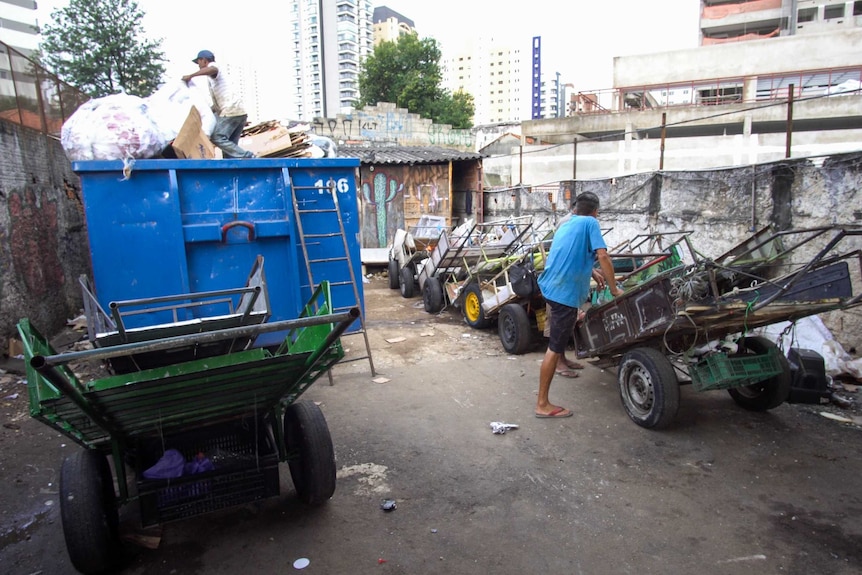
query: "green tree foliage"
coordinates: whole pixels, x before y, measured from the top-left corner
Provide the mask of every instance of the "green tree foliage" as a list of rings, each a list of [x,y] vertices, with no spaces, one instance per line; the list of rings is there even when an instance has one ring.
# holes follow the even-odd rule
[[[440,86],[442,76],[439,64],[441,53],[435,40],[431,38],[421,39],[415,33],[400,36],[397,41],[384,42],[378,45],[362,64],[359,76],[360,106],[375,105],[379,102],[390,102],[437,123],[451,124],[454,128],[465,129],[471,127],[474,108],[472,95],[462,92],[452,94]]]
[[[39,47],[39,61],[63,80],[94,97],[124,92],[143,97],[150,95],[159,86],[164,70],[165,54],[160,50],[161,40],[153,41],[143,37],[142,19],[144,14],[134,0],[70,0],[69,5],[51,13],[52,22],[42,28],[43,40]]]

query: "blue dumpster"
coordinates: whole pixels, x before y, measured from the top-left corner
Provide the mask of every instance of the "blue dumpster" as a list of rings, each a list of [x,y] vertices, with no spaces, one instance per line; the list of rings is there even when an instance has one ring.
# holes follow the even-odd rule
[[[315,283],[328,279],[333,284],[332,303],[337,308],[359,305],[364,310],[359,237],[360,226],[355,174],[358,159],[281,159],[234,160],[139,160],[126,166],[122,161],[73,161],[72,168],[81,178],[96,300],[106,311],[111,302],[243,287],[258,254],[264,257],[272,321],[297,318],[311,293],[307,262],[324,262],[311,270]],[[337,217],[331,211],[305,208],[314,214],[302,223],[305,236],[330,232],[338,234],[306,243],[309,256],[306,262],[294,211],[294,202],[314,208],[332,208],[332,197],[320,188],[326,185],[335,187],[350,258],[346,260]],[[131,328],[173,321],[155,312],[128,317],[126,324]],[[261,334],[256,345],[265,346],[279,344],[284,334]],[[190,308],[184,314],[207,314],[208,310]],[[355,297],[351,280],[355,280],[359,301]]]

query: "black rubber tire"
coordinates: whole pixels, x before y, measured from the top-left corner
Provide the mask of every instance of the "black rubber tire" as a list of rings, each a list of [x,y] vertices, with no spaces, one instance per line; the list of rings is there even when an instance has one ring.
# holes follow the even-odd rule
[[[388,284],[390,289],[399,289],[399,265],[397,260],[390,259],[388,265]]]
[[[309,401],[297,401],[286,408],[284,419],[284,432],[289,469],[298,498],[306,504],[316,506],[324,503],[334,495],[336,480],[336,467],[334,451],[330,433],[324,415],[317,405]]]
[[[480,329],[488,327],[491,322],[485,315],[484,309],[482,307],[483,297],[481,289],[478,283],[472,282],[466,286],[462,295],[462,312],[467,324],[474,328]]]
[[[498,319],[498,331],[501,342],[505,351],[510,354],[519,355],[526,353],[532,345],[532,330],[528,313],[522,306],[516,303],[508,303],[501,308]]]
[[[88,449],[77,451],[65,459],[61,468],[59,487],[61,517],[68,555],[74,567],[83,574],[94,574],[106,572],[118,566],[123,553],[119,533],[119,523],[113,479],[106,456],[98,451]]]
[[[679,383],[674,369],[670,362],[660,351],[650,348],[635,348],[624,355],[618,369],[617,378],[622,404],[629,417],[642,428],[661,429],[670,425],[678,412],[680,396]]]
[[[786,401],[789,395],[792,382],[792,376],[789,363],[781,350],[777,350],[779,359],[783,369],[782,373],[760,382],[747,386],[728,389],[728,392],[737,404],[746,409],[753,411],[766,411],[777,407]],[[739,353],[745,353],[760,355],[767,353],[769,349],[777,349],[777,345],[767,338],[756,336],[742,338],[739,342]]]
[[[415,285],[414,272],[412,266],[406,266],[400,270],[400,289],[402,297],[407,298],[412,298],[414,295]]]
[[[440,312],[443,308],[444,303],[443,298],[443,288],[438,278],[434,277],[429,277],[425,279],[422,292],[424,308],[427,313],[435,314]]]

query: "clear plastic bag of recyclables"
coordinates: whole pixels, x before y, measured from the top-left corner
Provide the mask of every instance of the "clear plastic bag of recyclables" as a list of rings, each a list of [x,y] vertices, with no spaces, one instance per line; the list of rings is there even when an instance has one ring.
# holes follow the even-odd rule
[[[159,129],[155,120],[151,115],[146,100],[132,95],[117,94],[91,100],[80,106],[64,124],[61,131],[61,144],[70,161],[93,160],[116,160],[139,159],[158,157],[168,144],[163,131]]]

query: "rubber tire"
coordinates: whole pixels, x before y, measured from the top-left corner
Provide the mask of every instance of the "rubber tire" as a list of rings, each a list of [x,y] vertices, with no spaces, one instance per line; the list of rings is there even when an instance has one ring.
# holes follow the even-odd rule
[[[680,396],[679,383],[674,369],[670,362],[660,351],[650,348],[635,348],[624,355],[618,369],[617,377],[621,400],[625,411],[634,422],[643,428],[656,429],[666,428],[674,419],[678,411]]]
[[[330,433],[324,415],[317,405],[309,401],[298,401],[287,407],[284,417],[284,434],[290,472],[298,498],[307,505],[318,506],[330,499],[334,493],[336,481],[336,467],[334,451]]]
[[[414,295],[415,285],[414,272],[412,266],[406,266],[400,270],[400,291],[403,298],[412,298]]]
[[[390,259],[388,265],[388,284],[390,289],[399,289],[399,265],[397,260]]]
[[[503,306],[500,311],[498,321],[498,331],[501,342],[505,351],[510,354],[521,355],[527,352],[532,344],[532,331],[529,316],[525,308],[516,303],[510,303]]]
[[[443,288],[438,278],[434,277],[427,277],[424,283],[422,292],[424,308],[427,313],[435,314],[440,312],[443,308]]]
[[[792,382],[792,376],[789,363],[783,353],[778,349],[778,355],[783,371],[779,374],[760,382],[747,386],[728,389],[728,392],[737,404],[748,410],[755,411],[766,411],[779,406],[788,399]],[[767,353],[769,349],[777,349],[777,345],[767,338],[756,336],[742,338],[739,343],[741,353],[749,352],[758,355]]]
[[[119,523],[113,479],[106,456],[96,450],[86,449],[77,451],[64,460],[61,469],[59,487],[61,517],[68,555],[74,567],[83,574],[103,573],[117,567],[122,556],[122,549],[119,534]]]
[[[462,296],[462,312],[467,324],[474,328],[481,329],[489,326],[491,322],[486,318],[484,310],[482,307],[483,298],[481,289],[478,283],[473,282],[467,285]]]

